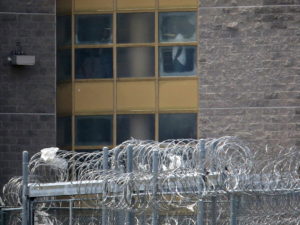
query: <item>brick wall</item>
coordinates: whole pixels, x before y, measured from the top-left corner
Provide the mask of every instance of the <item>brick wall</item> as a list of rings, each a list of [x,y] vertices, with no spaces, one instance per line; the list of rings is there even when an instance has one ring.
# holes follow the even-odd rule
[[[281,145],[287,147],[295,144],[300,145],[300,28],[300,0],[234,0],[230,1],[212,0],[202,0],[199,9],[199,53],[200,107],[199,128],[201,137],[216,137],[226,135],[236,135],[255,144],[258,149],[266,145]]]
[[[28,150],[31,155],[44,147],[55,145],[55,0],[2,0],[0,3],[0,188],[12,176],[17,175],[21,175],[21,159],[23,150]],[[24,51],[28,54],[36,56],[36,65],[25,67],[13,67],[7,62],[7,58],[11,51],[14,50],[17,41],[20,41]]]

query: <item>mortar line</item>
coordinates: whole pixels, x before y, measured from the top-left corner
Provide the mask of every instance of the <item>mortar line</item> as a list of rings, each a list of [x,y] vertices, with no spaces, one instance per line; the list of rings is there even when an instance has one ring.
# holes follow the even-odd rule
[[[53,116],[51,115],[55,116],[57,114],[55,113],[6,113],[0,112],[0,115],[50,115]]]
[[[200,107],[200,110],[207,109],[218,109],[216,110],[221,109],[219,110],[224,109],[293,109],[300,108],[300,106],[294,106],[282,107],[278,107],[275,106],[271,107],[208,107],[210,108],[206,107]]]
[[[18,12],[0,12],[0,15],[43,15],[47,16],[45,15],[50,15],[54,16],[57,14],[53,13],[34,13]]]
[[[204,7],[206,6],[202,7],[200,5],[199,9],[213,9],[211,8],[220,9],[228,9],[226,8],[230,9],[233,8],[231,9],[238,8],[262,8],[279,7],[300,7],[300,5],[298,4],[296,5],[272,5],[256,6],[210,6]]]

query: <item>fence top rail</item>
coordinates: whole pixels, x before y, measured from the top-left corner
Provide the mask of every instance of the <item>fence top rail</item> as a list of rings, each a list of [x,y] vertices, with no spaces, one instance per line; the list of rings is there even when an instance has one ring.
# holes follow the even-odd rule
[[[39,184],[29,183],[29,197],[47,197],[80,195],[99,194],[103,194],[105,187],[105,181],[101,180],[95,180],[91,181],[77,181],[67,182],[49,183]],[[255,182],[250,184],[248,189],[244,189],[226,190],[221,186],[211,187],[211,189],[203,187],[201,195],[202,197],[221,194],[230,193],[243,194],[243,193],[254,194],[267,194],[290,193],[296,193],[300,192],[300,187],[290,188],[279,188],[277,187],[273,189],[272,188],[268,189],[261,188],[262,184]],[[124,188],[128,188],[128,186],[119,185],[114,182],[114,187],[111,187],[111,190],[114,190],[114,194],[119,194],[123,192]],[[139,195],[141,195],[147,190],[151,189],[153,185],[149,182],[149,186],[141,185],[139,187]],[[164,190],[163,193],[168,194],[172,194],[172,188],[176,188],[178,185],[175,180],[174,182],[168,184],[169,191]],[[195,194],[190,191],[181,190],[177,190],[177,191],[188,194],[188,193]],[[158,190],[158,194],[160,193]]]

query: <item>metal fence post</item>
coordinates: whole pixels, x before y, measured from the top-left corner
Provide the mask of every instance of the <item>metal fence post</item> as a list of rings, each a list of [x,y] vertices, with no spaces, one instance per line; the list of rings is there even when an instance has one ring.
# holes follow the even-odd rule
[[[237,212],[238,210],[238,206],[237,208],[238,202],[238,197],[235,193],[231,193],[230,196],[230,225],[237,225],[238,223],[237,216],[238,212]]]
[[[70,199],[69,202],[69,225],[72,225],[73,223],[73,199]]]
[[[133,145],[129,145],[126,150],[127,152],[127,160],[126,169],[127,173],[132,173],[133,171]],[[130,211],[127,212],[126,221],[126,225],[134,225],[134,213]]]
[[[154,151],[153,154],[152,159],[152,163],[153,181],[153,188],[152,192],[154,200],[156,200],[156,196],[158,189],[157,185],[158,181],[158,161],[159,163],[158,151]],[[156,206],[152,208],[152,225],[158,225],[158,218],[159,220],[158,212]]]
[[[212,225],[216,225],[217,223],[217,217],[216,213],[217,209],[217,200],[216,196],[212,196],[211,199],[211,223]],[[216,147],[218,143],[216,140],[215,143],[214,141],[211,147],[211,151],[215,151]],[[212,171],[210,172],[215,172],[216,170],[216,165],[214,161],[212,163],[212,169],[211,167]],[[218,186],[217,188],[219,188]]]
[[[200,144],[198,147],[200,160],[199,158],[200,165],[200,169],[199,167],[200,173],[200,174],[204,174],[205,172],[204,161],[205,163],[205,153],[206,155],[205,148],[205,140],[201,139],[203,140],[200,140]],[[205,204],[203,200],[204,199],[199,199],[198,204],[197,222],[197,225],[204,225],[205,221]],[[204,184],[202,183],[199,188],[199,195],[204,189]]]
[[[0,225],[4,225],[4,213],[1,207],[0,209]]]
[[[106,147],[104,147],[103,150],[103,163],[102,161],[103,170],[106,171],[109,169],[108,162],[108,152],[110,150]],[[102,209],[102,223],[100,224],[104,225],[107,225],[108,223],[108,212],[106,208],[104,206]]]
[[[211,210],[210,208],[211,212],[211,219],[212,223],[210,224],[215,225],[217,224],[217,217],[216,213],[217,209],[216,200],[216,196],[212,196],[211,199]]]
[[[28,175],[29,173],[28,168],[29,160],[28,153],[27,151],[23,151],[22,166],[22,180],[23,178],[22,189],[22,225],[29,225],[29,206],[28,189]]]

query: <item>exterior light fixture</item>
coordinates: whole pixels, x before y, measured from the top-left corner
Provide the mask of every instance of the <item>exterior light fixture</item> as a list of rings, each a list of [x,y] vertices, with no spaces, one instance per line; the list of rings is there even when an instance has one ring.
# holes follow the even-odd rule
[[[26,54],[22,49],[21,43],[20,42],[16,42],[16,49],[13,51],[12,51],[10,55],[7,59],[10,63],[11,65],[18,66],[31,66],[35,65],[35,56],[31,55],[26,55]]]

